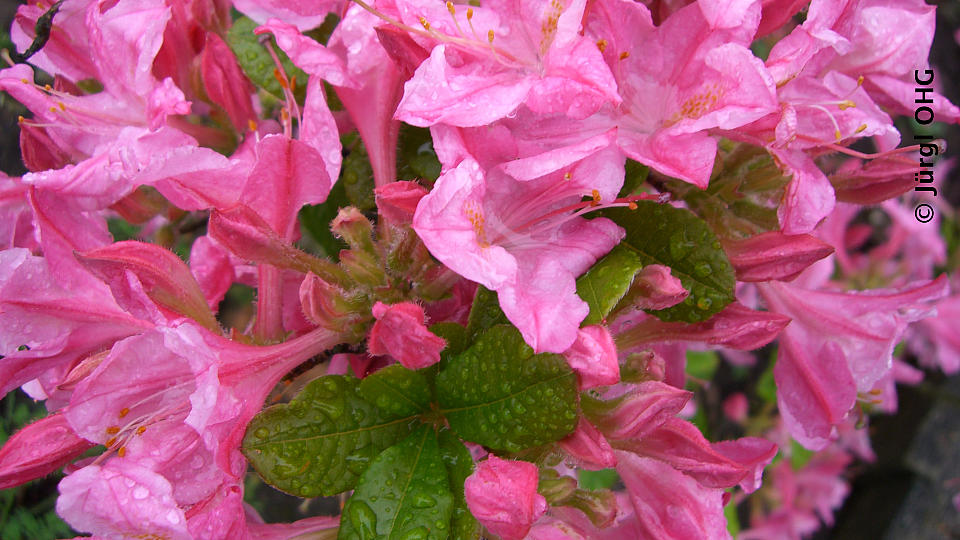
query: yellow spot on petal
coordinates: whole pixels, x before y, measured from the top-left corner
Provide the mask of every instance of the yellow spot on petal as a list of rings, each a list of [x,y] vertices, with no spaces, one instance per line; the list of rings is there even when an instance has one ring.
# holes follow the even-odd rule
[[[495,36],[495,34],[493,30],[491,29],[492,30],[488,30],[488,33],[487,38],[488,36],[488,41],[492,44],[494,40]]]
[[[861,86],[865,80],[863,75],[861,75],[858,77],[857,84],[859,86]]]
[[[52,88],[50,84],[45,84],[44,87],[45,90],[49,92],[52,91]]]
[[[481,209],[476,204],[471,201],[471,202],[466,203],[464,210],[465,215],[473,227],[478,244],[480,247],[485,248],[490,246],[485,233],[485,217]]]
[[[840,141],[842,139],[842,135],[839,129],[835,130],[835,137],[837,141]]]
[[[572,178],[571,171],[570,173],[569,171],[564,173],[564,180],[569,180]]]
[[[28,80],[24,78],[20,80],[22,81],[21,82],[25,84],[30,84],[32,83]]]
[[[866,125],[868,124],[862,124],[857,128],[856,133],[860,133],[866,130],[868,126]]]

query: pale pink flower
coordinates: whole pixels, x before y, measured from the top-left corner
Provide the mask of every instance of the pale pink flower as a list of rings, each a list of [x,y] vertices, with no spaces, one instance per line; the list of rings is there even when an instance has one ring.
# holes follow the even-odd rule
[[[528,462],[506,460],[490,455],[487,459],[477,464],[477,469],[465,480],[464,489],[467,504],[471,512],[485,527],[505,540],[519,540],[525,537],[533,523],[543,515],[547,508],[547,503],[543,496],[537,493],[538,473],[536,465]]]

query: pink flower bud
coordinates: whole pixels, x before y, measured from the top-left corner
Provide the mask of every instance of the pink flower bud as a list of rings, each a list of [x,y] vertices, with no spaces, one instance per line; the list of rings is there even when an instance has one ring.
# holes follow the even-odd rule
[[[377,302],[371,311],[377,320],[374,324],[368,340],[368,353],[375,355],[390,355],[409,369],[420,369],[434,364],[440,360],[440,352],[446,345],[446,341],[430,332],[424,324],[425,318],[422,308],[417,304],[406,302],[389,305]]]
[[[666,362],[664,358],[651,349],[647,349],[636,353],[630,354],[627,358],[621,371],[622,378],[626,382],[663,381],[666,377]]]
[[[610,445],[597,428],[584,418],[580,418],[576,428],[570,435],[558,442],[559,446],[570,455],[577,459],[582,468],[589,470],[597,470],[614,467],[616,463],[616,459]]]
[[[487,529],[506,540],[518,540],[525,537],[533,523],[547,510],[546,499],[537,492],[538,470],[533,463],[503,460],[492,455],[487,459],[479,463],[475,472],[467,478],[464,484],[465,498],[470,511]]]
[[[587,411],[590,418],[605,435],[612,439],[630,439],[641,438],[654,430],[681,411],[686,403],[691,399],[692,393],[661,382],[649,381],[635,386],[629,393],[609,403],[605,411]],[[584,402],[585,411],[589,403]]]
[[[59,148],[48,135],[45,128],[33,125],[25,122],[20,122],[20,145],[23,163],[29,170],[34,172],[52,169],[60,169],[72,162],[68,154]]]
[[[678,322],[665,322],[650,316],[618,334],[618,342],[621,348],[626,350],[648,343],[656,343],[686,341],[694,341],[717,345],[721,345],[740,350],[753,350],[769,343],[790,323],[790,318],[777,313],[756,311],[735,301],[706,321],[694,324]]]
[[[358,339],[362,337],[361,331],[362,325],[368,319],[359,315],[365,310],[363,299],[349,297],[348,292],[311,273],[306,276],[301,284],[299,292],[302,309],[307,319],[320,326],[340,332],[350,333]]]
[[[427,189],[413,181],[397,181],[378,187],[375,191],[377,208],[381,217],[392,224],[411,224],[419,200],[428,193]]]
[[[54,413],[47,417],[27,425],[11,437],[0,450],[0,489],[10,488],[40,477],[50,473],[79,456],[94,444],[77,436],[61,414]]]
[[[343,239],[352,248],[360,250],[368,253],[375,253],[372,235],[373,227],[370,221],[355,207],[345,207],[340,209],[335,219],[331,222],[330,227],[332,232]]]
[[[814,237],[806,234],[794,235],[787,235],[780,232],[768,232],[743,240],[725,242],[724,248],[734,267],[738,279],[742,281],[764,281],[775,280],[790,281],[815,262],[833,253],[833,247]]]
[[[630,294],[634,295],[634,304],[641,309],[661,310],[671,307],[683,301],[689,294],[679,279],[671,275],[671,269],[666,266],[655,264],[646,266],[638,273],[631,288]]]
[[[581,391],[591,388],[616,384],[620,379],[619,367],[616,347],[607,328],[599,325],[593,325],[578,330],[576,339],[569,349],[563,353],[571,368],[577,372],[580,383],[579,387]]]

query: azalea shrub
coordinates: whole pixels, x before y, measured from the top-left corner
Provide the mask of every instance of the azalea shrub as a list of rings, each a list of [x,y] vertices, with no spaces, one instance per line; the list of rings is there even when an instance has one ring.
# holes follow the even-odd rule
[[[936,11],[921,0],[549,0],[287,0],[30,0],[16,12],[0,88],[29,111],[19,122],[25,175],[0,178],[0,392],[22,390],[45,405],[47,414],[10,436],[0,451],[0,488],[11,488],[62,469],[55,510],[74,531],[107,538],[580,539],[798,538],[828,524],[849,490],[847,467],[873,457],[866,429],[871,414],[896,411],[896,383],[919,383],[927,370],[960,371],[956,266],[957,221],[940,185],[950,167],[936,123],[958,123],[960,110],[938,92],[937,72],[927,63]],[[260,483],[300,499],[333,497],[335,512],[267,524],[251,486]]]

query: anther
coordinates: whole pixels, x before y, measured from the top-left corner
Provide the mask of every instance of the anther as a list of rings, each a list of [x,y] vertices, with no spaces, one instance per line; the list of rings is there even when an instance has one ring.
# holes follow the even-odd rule
[[[430,29],[430,24],[426,19],[425,17],[421,16],[420,15],[419,20],[420,24],[422,25],[424,29],[429,31]]]
[[[289,85],[286,79],[282,75],[278,68],[274,68],[273,74],[275,78],[281,85],[285,89],[290,89]]]
[[[494,40],[495,35],[493,30],[491,29],[492,30],[488,30],[488,41],[492,44]]]
[[[247,126],[250,131],[256,131],[258,126],[257,127],[257,123],[253,120],[248,118],[248,126]]]
[[[633,203],[632,201],[628,203],[628,208],[631,210],[635,210],[639,207],[638,206],[634,201]]]
[[[58,105],[62,112],[66,110],[66,107],[64,103],[62,102],[58,102]]]
[[[571,173],[569,171],[564,173],[564,180],[570,180],[572,177]]]
[[[856,129],[856,133],[860,133],[866,130],[868,126],[866,125],[868,124],[862,124]]]
[[[57,112],[58,109],[56,107],[52,107],[52,105],[49,109],[50,112]]]
[[[836,130],[835,131],[835,137],[837,141],[843,140],[842,139],[842,135],[840,130],[838,129]]]
[[[25,120],[25,118],[21,115],[19,115],[18,118],[18,123],[23,123]]]
[[[106,428],[106,433],[110,435],[114,435],[120,432],[120,427],[118,426],[111,426]]]
[[[596,44],[598,48],[601,52],[604,52],[606,47],[608,43],[605,39],[599,39],[596,43]]]
[[[120,410],[119,414],[119,418],[124,418],[130,412],[130,408],[125,407]]]
[[[30,84],[32,83],[28,80],[24,78],[20,80],[22,81],[21,82],[25,84]]]
[[[290,78],[290,88],[292,92],[296,92],[296,75],[292,75]]]
[[[147,429],[146,426],[141,426],[137,428],[136,433],[138,436],[143,434],[146,430]]]
[[[44,86],[44,90],[45,90],[48,92],[52,91],[52,88],[50,84],[45,84]]]
[[[474,13],[472,8],[468,8],[466,12],[466,17],[468,21],[472,19],[473,17],[473,13]]]
[[[126,448],[124,447],[120,447],[117,452],[118,456],[121,458],[125,457],[126,452]]]
[[[117,440],[117,438],[116,437],[112,437],[105,442],[105,446],[108,448],[112,447],[116,444]]]
[[[856,103],[851,100],[845,100],[838,103],[838,108],[839,106],[840,110],[845,110],[849,108],[853,108],[856,107]]]
[[[623,60],[629,57],[630,53],[628,51],[624,51],[620,53],[619,58],[621,60]]]
[[[455,15],[455,7],[452,1],[446,1],[446,6],[448,10],[451,15]]]
[[[862,86],[863,83],[865,79],[863,75],[860,75],[858,78],[857,83],[857,87]]]

